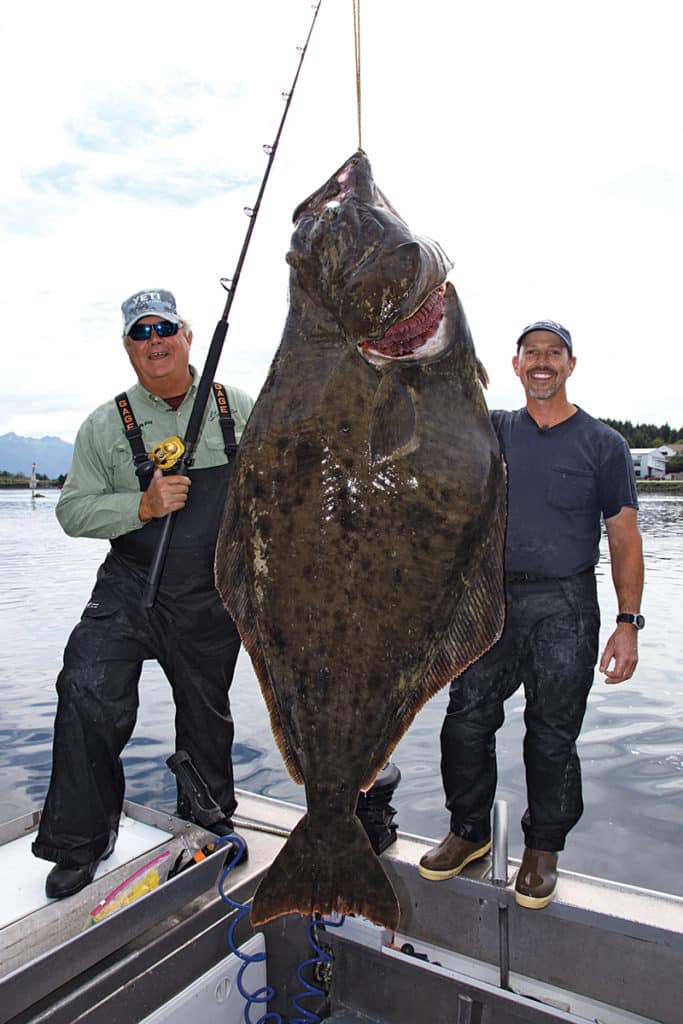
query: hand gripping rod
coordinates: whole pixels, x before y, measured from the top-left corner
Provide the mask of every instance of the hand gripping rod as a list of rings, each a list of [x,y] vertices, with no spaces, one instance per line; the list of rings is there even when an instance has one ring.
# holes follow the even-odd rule
[[[258,195],[254,207],[245,211],[249,217],[249,223],[234,274],[227,289],[228,296],[223,313],[215,329],[198,386],[195,400],[190,416],[184,440],[185,453],[175,469],[180,475],[184,474],[192,462],[206,406],[228,329],[228,317],[271,169],[318,13],[322,0],[318,0],[314,6],[314,13],[305,44],[299,48],[300,57],[290,91],[283,94],[286,102],[274,143],[264,148],[269,157]],[[143,597],[143,606],[148,609],[154,605],[177,512],[171,512],[165,516],[163,526],[152,561]]]

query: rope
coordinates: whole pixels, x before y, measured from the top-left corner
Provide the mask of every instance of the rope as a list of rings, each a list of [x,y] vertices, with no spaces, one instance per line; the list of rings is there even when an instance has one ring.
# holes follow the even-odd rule
[[[360,0],[352,0],[353,9],[354,31],[355,68],[356,80],[357,114],[358,139],[358,150],[362,150],[361,107],[361,45],[360,22]]]

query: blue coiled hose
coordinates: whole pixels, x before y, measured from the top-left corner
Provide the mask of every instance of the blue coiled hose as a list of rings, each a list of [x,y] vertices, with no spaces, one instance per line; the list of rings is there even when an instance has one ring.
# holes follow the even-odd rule
[[[241,858],[245,844],[238,835],[220,836],[215,843],[230,842],[237,849],[224,867],[218,883],[219,892],[224,902],[237,911],[230,924],[228,932],[229,949],[242,961],[237,978],[237,988],[245,1003],[244,1018],[245,1024],[285,1024],[279,1013],[266,1013],[252,1023],[250,1014],[252,1006],[265,1004],[276,996],[276,989],[267,985],[253,992],[248,992],[244,983],[244,974],[250,964],[265,961],[266,953],[245,954],[236,946],[234,938],[235,929],[249,912],[248,906],[232,899],[225,891],[224,884],[231,870]],[[300,1005],[300,1000],[313,997],[324,997],[324,991],[308,982],[303,976],[304,969],[331,962],[331,958],[318,944],[314,936],[315,926],[321,924],[327,927],[340,927],[344,920],[343,916],[337,921],[310,919],[307,928],[307,938],[315,956],[299,964],[296,975],[303,989],[291,1000],[298,1016],[290,1018],[288,1024],[320,1024],[320,1017]]]

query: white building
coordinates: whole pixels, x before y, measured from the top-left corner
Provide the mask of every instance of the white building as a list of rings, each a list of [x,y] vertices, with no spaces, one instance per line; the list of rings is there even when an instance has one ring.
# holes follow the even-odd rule
[[[658,450],[662,452],[667,458],[677,455],[683,454],[683,444],[679,443],[675,443],[672,445],[661,445]]]
[[[666,475],[666,455],[661,449],[655,448],[630,448],[636,479],[663,479]]]

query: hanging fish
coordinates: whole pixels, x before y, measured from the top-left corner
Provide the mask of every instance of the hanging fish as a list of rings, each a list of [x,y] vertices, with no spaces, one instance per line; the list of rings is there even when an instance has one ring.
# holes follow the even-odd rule
[[[244,433],[233,470],[216,555],[217,585],[250,655],[266,701],[274,734],[292,778],[305,786],[307,810],[256,890],[250,918],[257,925],[289,912],[357,913],[395,930],[400,915],[396,895],[355,813],[360,789],[367,789],[425,702],[489,648],[501,633],[504,610],[502,572],[505,496],[504,468],[480,386],[485,380],[458,297],[446,278],[451,264],[437,243],[414,236],[374,183],[368,158],[359,151],[295,211],[291,252],[290,307],[281,343]]]

